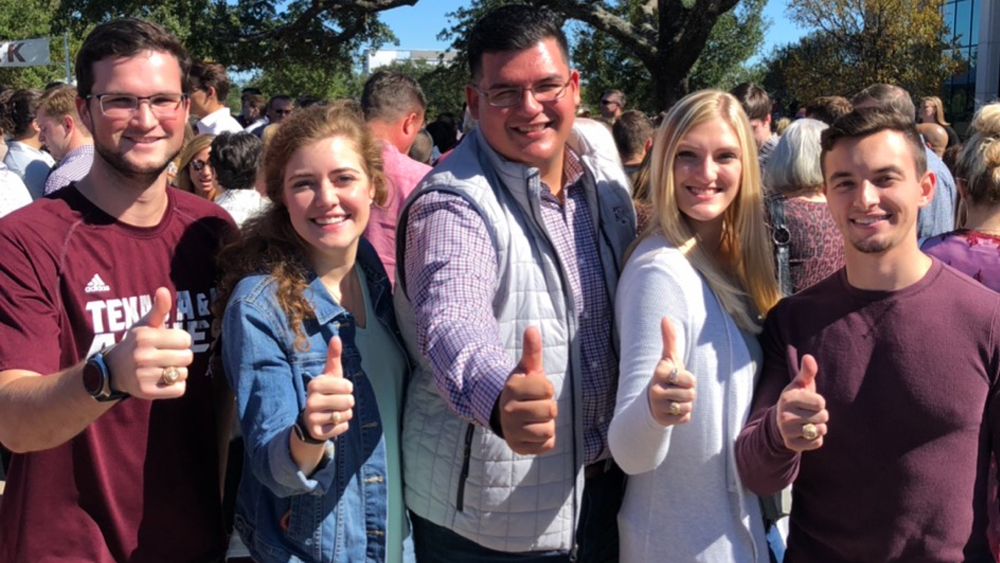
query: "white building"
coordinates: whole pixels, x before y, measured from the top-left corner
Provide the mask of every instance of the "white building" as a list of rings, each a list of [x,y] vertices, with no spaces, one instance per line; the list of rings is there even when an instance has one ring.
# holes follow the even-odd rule
[[[453,51],[421,50],[380,50],[374,51],[368,50],[366,54],[363,66],[363,74],[367,75],[381,67],[390,65],[396,62],[414,61],[421,61],[430,66],[436,66],[440,64],[449,64],[454,61],[457,53]]]

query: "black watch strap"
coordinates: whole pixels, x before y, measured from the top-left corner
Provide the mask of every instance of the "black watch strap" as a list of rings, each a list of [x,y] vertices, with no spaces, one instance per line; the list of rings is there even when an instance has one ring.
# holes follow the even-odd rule
[[[326,440],[319,440],[313,437],[309,431],[307,425],[304,420],[304,410],[301,410],[293,426],[293,430],[297,438],[304,443],[315,445],[320,444],[324,444]]]

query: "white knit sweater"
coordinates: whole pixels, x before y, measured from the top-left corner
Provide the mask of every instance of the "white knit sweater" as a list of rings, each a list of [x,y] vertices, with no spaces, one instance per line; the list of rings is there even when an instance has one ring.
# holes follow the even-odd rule
[[[630,477],[619,518],[622,562],[768,562],[767,547],[758,499],[740,484],[733,453],[735,439],[747,417],[756,375],[762,356],[756,337],[741,332],[697,271],[662,235],[653,235],[640,242],[625,268],[616,295],[616,321],[621,339],[621,369],[615,414],[609,430],[609,445],[616,461]],[[687,369],[696,377],[696,398],[690,423],[663,429],[651,418],[646,391],[662,352],[661,317],[669,316],[677,335],[677,345]]]

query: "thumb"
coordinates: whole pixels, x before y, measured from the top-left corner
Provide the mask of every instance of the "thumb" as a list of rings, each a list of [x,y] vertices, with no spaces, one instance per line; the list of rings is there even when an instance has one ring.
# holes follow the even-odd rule
[[[520,364],[523,371],[527,374],[534,372],[544,372],[542,357],[542,341],[539,329],[536,327],[528,327],[525,331],[523,337],[522,356]]]
[[[169,313],[172,306],[172,299],[170,291],[164,287],[159,287],[154,294],[153,298],[152,307],[147,313],[145,317],[140,320],[139,324],[154,328],[163,328],[165,325],[166,318]]]
[[[812,392],[816,392],[816,386],[815,381],[818,371],[818,366],[813,356],[807,354],[802,357],[800,369],[794,381],[799,387]]]
[[[342,349],[342,343],[339,336],[333,336],[329,342],[326,361],[324,368],[323,373],[329,375],[336,377],[343,377],[341,361]]]
[[[661,359],[673,361],[679,368],[679,356],[676,349],[677,345],[676,340],[676,334],[672,324],[668,317],[664,316],[661,320],[662,352]]]

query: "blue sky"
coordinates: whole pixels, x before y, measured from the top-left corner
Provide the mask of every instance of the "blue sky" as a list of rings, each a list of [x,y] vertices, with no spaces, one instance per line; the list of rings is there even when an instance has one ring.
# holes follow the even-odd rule
[[[454,0],[418,0],[417,4],[411,7],[407,6],[393,9],[383,13],[381,18],[393,31],[399,39],[399,47],[388,45],[382,47],[388,49],[412,50],[423,49],[442,50],[448,47],[448,43],[437,40],[436,35],[449,24],[447,13],[453,11],[458,3]],[[804,30],[800,29],[785,16],[787,0],[770,0],[765,9],[765,16],[771,20],[771,26],[766,36],[764,47],[760,51],[760,56],[766,56],[776,46],[796,41],[804,34]]]

